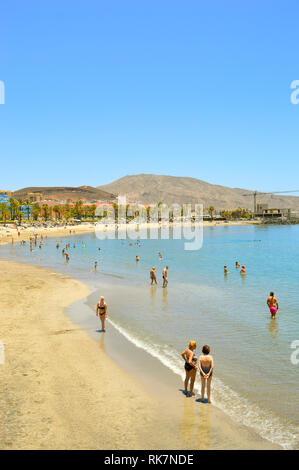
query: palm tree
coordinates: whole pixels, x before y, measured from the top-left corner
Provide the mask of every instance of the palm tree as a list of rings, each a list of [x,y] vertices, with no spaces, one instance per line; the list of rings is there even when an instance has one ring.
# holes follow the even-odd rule
[[[5,224],[10,215],[10,213],[8,209],[8,205],[5,203],[0,203],[0,207],[1,217]]]
[[[47,221],[49,218],[51,214],[51,210],[48,205],[49,204],[43,204],[42,206],[43,216],[45,221]]]
[[[9,206],[10,216],[11,220],[14,220],[15,216],[18,209],[18,202],[17,200],[13,198],[9,198]]]
[[[34,203],[31,210],[31,214],[33,218],[35,221],[39,219],[38,218],[41,212],[41,209],[38,203]]]
[[[62,207],[58,205],[56,205],[53,207],[53,211],[56,217],[56,219],[60,219],[61,217],[62,211]]]
[[[208,212],[212,220],[213,220],[213,216],[215,209],[213,206],[211,206],[208,208]]]
[[[24,205],[27,212],[27,217],[29,221],[30,218],[31,210],[32,206],[32,202],[28,199],[27,198],[24,202]]]
[[[82,211],[83,202],[80,200],[75,203],[74,211],[73,209],[74,215],[75,217],[81,219],[82,217],[83,209]]]

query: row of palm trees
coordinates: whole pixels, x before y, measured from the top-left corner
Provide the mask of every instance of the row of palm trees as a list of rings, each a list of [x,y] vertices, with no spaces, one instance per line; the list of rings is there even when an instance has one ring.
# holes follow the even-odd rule
[[[56,220],[63,219],[67,220],[73,218],[90,218],[95,219],[96,205],[84,206],[82,201],[77,201],[73,207],[68,203],[64,205],[56,205],[52,207],[45,203],[41,205],[28,200],[9,198],[8,203],[4,202],[0,202],[0,219],[5,223],[9,220],[13,221],[16,220],[21,223],[23,219],[32,220],[36,221],[41,218],[46,221],[54,217]]]
[[[24,219],[36,221],[41,218],[46,221],[52,218],[59,220],[64,219],[68,220],[74,218],[80,219],[84,218],[95,219],[96,215],[96,204],[85,206],[81,200],[77,201],[73,206],[68,203],[61,205],[55,205],[52,207],[45,203],[40,205],[27,199],[19,199],[9,198],[8,203],[0,202],[0,219],[5,223],[9,220],[18,220],[19,224]],[[251,219],[253,216],[251,210],[240,208],[233,210],[226,210],[220,211],[220,215],[227,219],[235,219],[244,218]],[[210,206],[204,209],[204,213],[208,213],[213,221],[215,214],[215,208]],[[118,219],[118,205],[113,203],[114,216]],[[108,211],[104,209],[102,212],[101,216],[107,216]],[[150,207],[146,208],[148,219],[150,216]],[[127,205],[126,210],[126,214],[128,213],[130,205]],[[159,206],[163,205],[161,201],[158,205]],[[138,215],[138,211],[134,214]]]

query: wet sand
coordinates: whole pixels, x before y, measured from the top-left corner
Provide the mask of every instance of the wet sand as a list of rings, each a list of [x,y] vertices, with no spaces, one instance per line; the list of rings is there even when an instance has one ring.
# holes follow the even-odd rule
[[[5,345],[5,363],[0,366],[0,445],[2,449],[210,449],[242,448],[263,449],[278,448],[243,426],[239,426],[214,407],[185,397],[179,390],[181,383],[175,375],[148,355],[128,342],[110,327],[105,335],[97,333],[95,341],[82,326],[72,322],[64,312],[65,308],[77,300],[76,309],[90,293],[86,285],[69,277],[40,268],[0,260],[0,286],[1,340]],[[105,347],[115,353],[113,360],[105,353]]]
[[[1,338],[5,345],[5,363],[0,366],[0,448],[5,449],[120,449],[161,448],[161,441],[154,429],[158,427],[168,429],[167,416],[164,423],[158,404],[132,376],[120,369],[82,329],[72,323],[64,313],[64,308],[71,303],[88,295],[89,291],[85,285],[68,277],[39,268],[4,261],[0,261],[1,278],[0,285]],[[171,438],[167,445],[179,448],[179,441]]]

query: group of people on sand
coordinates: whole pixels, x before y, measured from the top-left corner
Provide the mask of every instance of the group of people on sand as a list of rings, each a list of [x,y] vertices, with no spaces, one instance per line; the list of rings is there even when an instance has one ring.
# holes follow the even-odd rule
[[[162,272],[163,286],[162,286],[163,288],[167,287],[168,283],[168,266],[165,266],[165,267]],[[157,286],[157,280],[155,267],[152,267],[150,271],[150,273],[151,285],[156,284]]]
[[[188,347],[180,354],[185,362],[185,370],[186,374],[184,384],[184,392],[186,396],[192,397],[194,394],[193,392],[194,384],[197,372],[198,371],[200,372],[201,380],[201,400],[204,401],[205,397],[205,392],[207,389],[207,397],[208,403],[211,403],[211,383],[213,374],[214,366],[214,362],[213,358],[210,354],[210,348],[207,344],[202,347],[202,355],[197,359],[195,354],[195,350],[197,346],[196,341],[192,340],[188,343]],[[188,388],[190,382],[190,386],[189,395],[188,394]]]
[[[240,273],[241,274],[246,274],[246,270],[245,266],[242,265],[242,267],[238,261],[236,261],[235,264],[236,269],[237,269],[241,268]],[[225,275],[229,274],[229,272],[226,264],[224,267],[224,273]]]

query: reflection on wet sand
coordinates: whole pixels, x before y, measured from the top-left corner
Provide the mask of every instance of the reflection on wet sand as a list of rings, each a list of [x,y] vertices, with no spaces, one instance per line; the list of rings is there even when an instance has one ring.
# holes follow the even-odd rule
[[[150,293],[151,301],[154,302],[156,294],[157,288],[157,287],[158,286],[154,285],[150,287]]]
[[[100,335],[100,343],[99,341],[100,349],[104,352],[106,352],[106,348],[104,342],[105,333],[103,331]]]
[[[208,403],[203,403],[199,405],[200,413],[198,425],[196,438],[197,440],[196,444],[197,448],[204,449],[206,450],[211,449],[211,426],[210,419],[211,407]]]
[[[211,448],[210,423],[210,411],[211,407],[206,403],[199,403],[190,398],[184,397],[184,407],[182,421],[179,429],[186,448],[202,449],[206,450]]]
[[[167,288],[164,288],[162,292],[163,292],[163,307],[162,307],[164,311],[166,311],[168,306],[167,294],[168,296]]]
[[[268,322],[268,327],[271,337],[275,340],[277,338],[278,330],[278,325],[276,320],[275,319],[271,319],[269,323]]]

